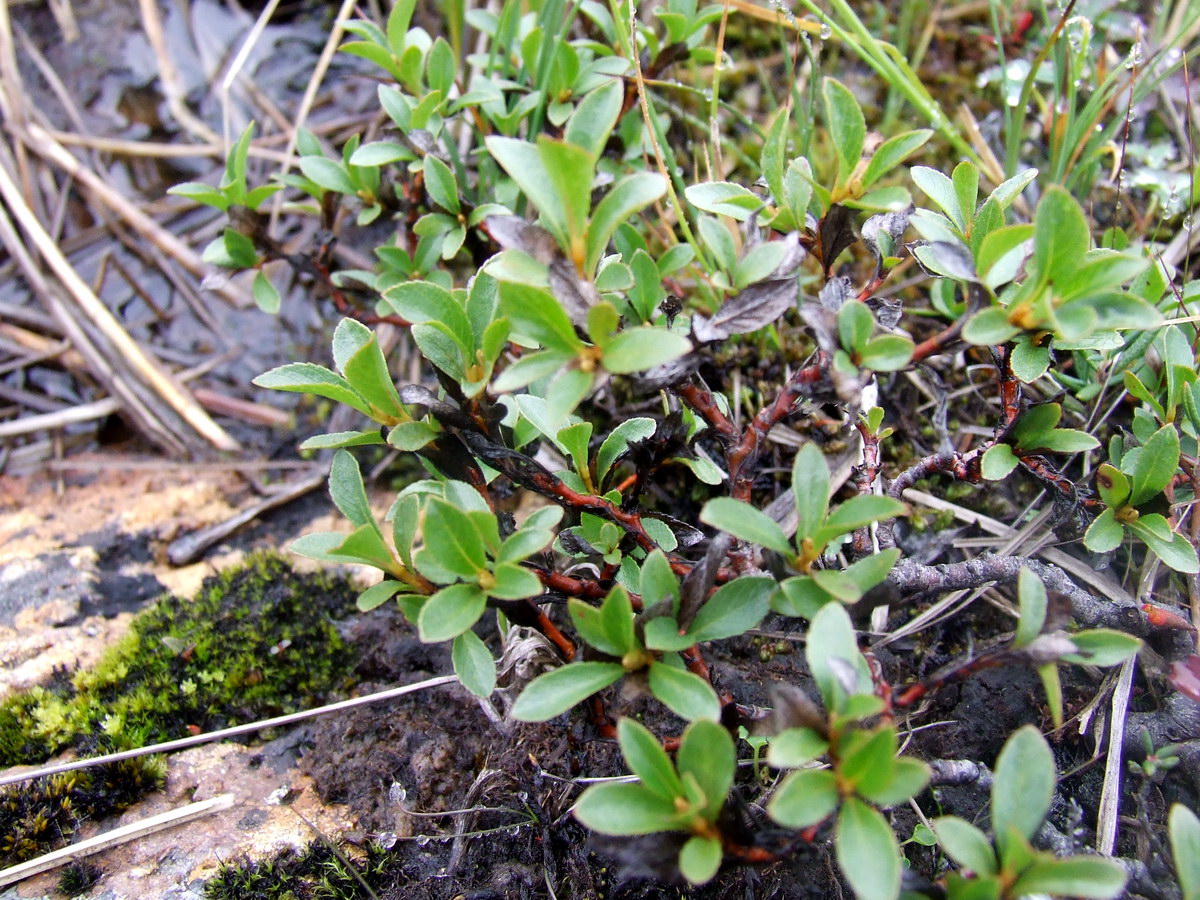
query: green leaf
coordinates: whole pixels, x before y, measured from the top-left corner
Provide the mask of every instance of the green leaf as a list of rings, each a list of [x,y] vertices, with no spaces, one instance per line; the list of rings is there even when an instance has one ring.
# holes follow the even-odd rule
[[[744,222],[756,211],[762,209],[764,202],[760,197],[741,185],[728,182],[709,182],[689,186],[685,190],[685,195],[688,201],[702,211],[718,215],[722,215]]]
[[[1005,478],[1019,465],[1019,460],[1009,445],[999,442],[987,450],[981,460],[981,472],[984,479],[991,481],[997,481]]]
[[[1016,632],[1013,641],[1014,647],[1022,647],[1032,642],[1042,631],[1045,623],[1047,608],[1047,594],[1041,578],[1024,566],[1018,574],[1019,616]]]
[[[371,405],[340,375],[312,362],[294,362],[286,366],[279,366],[254,378],[252,383],[262,388],[312,394],[345,404],[367,416],[371,416]]]
[[[331,465],[329,479],[329,490],[332,500],[345,517],[356,527],[367,525],[375,526],[375,522],[357,460],[348,451],[340,450],[335,454]]]
[[[800,768],[828,751],[828,741],[810,727],[787,728],[771,739],[768,749],[768,761],[771,766],[777,768]]]
[[[824,80],[823,90],[830,136],[839,160],[839,181],[844,181],[857,167],[863,151],[866,135],[866,128],[864,116],[857,100],[852,92],[838,81],[827,76]]]
[[[551,177],[539,147],[531,143],[510,137],[491,136],[485,139],[487,149],[513,179],[541,214],[548,229],[564,251],[571,245],[567,228],[567,213],[563,200],[558,193],[556,180]],[[584,159],[582,172],[591,172],[594,166],[586,151],[581,148],[575,148]],[[589,176],[583,189],[590,193],[591,181]],[[552,149],[547,155],[555,156]],[[577,170],[576,177],[581,175]]]
[[[839,747],[840,757],[838,765],[839,780],[846,787],[852,786],[864,794],[883,786],[890,780],[899,741],[894,727],[882,726],[872,732],[860,730],[842,740]]]
[[[859,794],[879,807],[890,807],[907,801],[923,791],[928,784],[931,777],[930,767],[920,760],[907,757],[898,757],[893,760],[891,774],[885,783],[874,785],[861,784],[858,789]]]
[[[511,323],[514,330],[536,341],[544,348],[574,357],[585,345],[576,334],[572,323],[560,304],[549,292],[531,285],[502,281],[499,286],[501,309]]]
[[[692,777],[704,796],[706,802],[701,812],[708,821],[714,822],[721,811],[733,781],[737,761],[734,741],[724,726],[708,719],[694,722],[685,730],[676,759],[677,768],[682,778]]]
[[[723,857],[723,849],[720,841],[714,838],[696,835],[689,838],[680,851],[679,862],[680,871],[688,882],[694,885],[705,884],[716,875]]]
[[[910,172],[912,179],[922,191],[940,207],[961,234],[966,232],[967,224],[964,214],[959,204],[957,192],[951,179],[939,171],[928,167],[916,166]]]
[[[492,570],[493,585],[485,589],[488,596],[503,600],[517,600],[539,596],[542,592],[542,584],[537,575],[528,569],[514,563],[496,563]]]
[[[793,552],[780,526],[764,513],[749,504],[730,498],[714,498],[706,503],[701,512],[701,521],[715,528],[725,531],[739,539],[768,548],[789,556]]]
[[[1040,200],[1034,214],[1034,251],[1029,263],[1031,277],[1068,282],[1076,268],[1081,264],[1090,244],[1090,229],[1084,212],[1076,200],[1060,185],[1050,185]]]
[[[570,143],[585,149],[594,160],[600,158],[620,114],[624,95],[622,80],[609,78],[600,86],[589,92],[578,104],[568,120],[564,130],[564,138]]]
[[[677,652],[684,650],[696,643],[686,632],[682,630],[673,616],[658,616],[647,621],[644,626],[644,635],[646,647],[653,650]]]
[[[794,458],[792,472],[792,485],[797,515],[797,525],[796,534],[798,539],[813,536],[827,515],[831,483],[828,466],[824,455],[815,443],[808,442],[801,447]]]
[[[430,197],[437,205],[455,215],[461,212],[457,181],[453,172],[443,161],[431,154],[427,154],[424,159],[423,169],[426,189]]]
[[[1063,859],[1043,859],[1036,862],[1023,872],[1011,889],[1012,895],[1018,897],[1040,894],[1086,898],[1105,900],[1119,896],[1123,890],[1127,877],[1124,869],[1113,860],[1096,857],[1077,856]]]
[[[1137,653],[1142,646],[1142,641],[1131,635],[1111,629],[1094,629],[1072,633],[1069,637],[1079,651],[1060,657],[1063,661],[1096,666],[1112,666],[1123,662]]]
[[[806,656],[809,668],[828,709],[832,712],[838,711],[839,706],[838,699],[845,696],[846,692],[841,687],[837,673],[843,666],[832,661],[840,660],[848,664],[855,672],[857,683],[849,693],[856,693],[864,686],[869,693],[870,674],[858,648],[854,630],[847,611],[839,604],[829,604],[822,607],[812,619],[806,642]]]
[[[473,694],[478,697],[488,697],[495,687],[496,679],[495,662],[489,650],[483,642],[473,631],[467,630],[454,639],[452,647],[452,660],[455,671],[463,685]]]
[[[623,421],[612,430],[601,444],[596,457],[596,475],[598,483],[602,483],[615,462],[627,449],[631,443],[647,439],[653,435],[657,427],[655,420],[647,417],[635,417]]]
[[[363,325],[347,318],[342,320],[335,332],[334,339],[335,359],[339,351],[339,335],[344,339],[348,331],[358,332],[355,349],[346,357],[339,359],[339,364],[354,390],[367,400],[378,412],[376,419],[381,415],[388,417],[391,421],[407,418],[376,335]]]
[[[1196,574],[1200,569],[1195,548],[1183,535],[1169,530],[1170,526],[1163,517],[1157,514],[1143,515],[1136,521],[1129,524],[1129,530],[1142,540],[1168,567],[1185,574]],[[1155,523],[1159,523],[1168,530],[1171,536],[1169,540],[1164,538],[1160,530],[1155,528]]]
[[[1044,449],[1052,452],[1071,453],[1081,452],[1099,447],[1100,443],[1095,437],[1082,431],[1074,429],[1055,429],[1041,437],[1037,443],[1031,445],[1031,449]]]
[[[978,197],[979,172],[972,162],[964,160],[955,167],[952,173],[952,179],[959,207],[965,219],[969,223],[975,219]]]
[[[998,870],[995,854],[990,842],[982,831],[963,819],[953,816],[945,816],[934,820],[932,824],[941,846],[949,857],[962,867],[980,875],[988,876],[996,874]]]
[[[374,141],[360,146],[351,156],[350,161],[352,165],[363,167],[378,167],[391,164],[396,162],[414,159],[415,155],[412,150],[401,144],[390,141]]]
[[[1001,184],[991,192],[990,198],[999,204],[1002,209],[1007,209],[1025,189],[1038,176],[1038,169],[1030,168],[1024,170]]]
[[[439,285],[426,281],[406,281],[384,291],[385,300],[391,311],[415,325],[428,324],[441,326],[447,335],[451,336],[464,356],[473,356],[470,352],[474,347],[474,332],[463,307],[449,291]]]
[[[1055,784],[1055,770],[1052,752],[1041,734],[1035,727],[1027,725],[1019,729],[1009,738],[1001,752],[995,766],[992,793],[992,824],[1002,855],[1006,855],[1010,828],[1027,841],[1039,828],[1049,808]]]
[[[252,296],[259,309],[265,313],[276,314],[280,310],[281,299],[279,291],[261,269],[256,273],[252,283]]]
[[[879,179],[897,166],[928,141],[933,136],[933,131],[927,128],[902,133],[883,142],[872,155],[863,173],[861,182],[864,189],[869,187]]]
[[[694,643],[724,639],[742,634],[748,630],[757,627],[768,611],[770,595],[775,585],[774,578],[758,577],[741,577],[727,583],[719,588],[703,605],[688,628],[688,635]]]
[[[912,358],[914,347],[912,340],[906,336],[886,334],[878,336],[867,342],[860,352],[859,365],[863,368],[879,372],[891,372],[904,368]]]
[[[347,195],[354,196],[357,190],[344,164],[324,157],[314,156],[301,156],[297,163],[304,175],[323,189]]]
[[[1167,424],[1154,433],[1145,443],[1137,459],[1131,479],[1130,504],[1137,506],[1162,493],[1178,471],[1180,447],[1178,434],[1173,424]]]
[[[473,626],[485,611],[487,595],[475,585],[459,583],[446,587],[431,596],[423,605],[417,622],[421,641],[431,643],[449,640],[458,636]]]
[[[1049,346],[1037,346],[1031,341],[1022,341],[1014,346],[1010,359],[1010,364],[1014,375],[1024,383],[1031,383],[1044,375],[1048,369],[1051,361]]]
[[[767,812],[773,820],[786,827],[796,829],[806,828],[824,820],[837,808],[839,797],[836,775],[830,770],[803,769],[787,774],[768,803]]]
[[[518,562],[546,548],[554,540],[554,533],[546,528],[534,527],[527,523],[504,540],[496,557],[497,562]],[[561,513],[561,508],[555,507],[545,507],[549,511]]]
[[[408,589],[403,583],[391,580],[384,580],[364,590],[357,599],[356,604],[359,610],[365,612],[376,608],[384,604],[397,593]]]
[[[858,560],[845,569],[844,573],[858,588],[860,596],[883,581],[899,559],[900,553],[899,549],[894,548],[876,553]]]
[[[1179,882],[1185,900],[1200,900],[1200,820],[1194,812],[1182,804],[1176,803],[1171,808],[1168,820],[1172,853]]]
[[[1053,724],[1055,728],[1061,728],[1063,724],[1063,695],[1058,666],[1056,662],[1048,662],[1036,667],[1037,673],[1043,685],[1047,698],[1047,704],[1050,710]]]
[[[640,784],[624,783],[608,783],[590,786],[582,795],[572,811],[576,818],[590,830],[603,834],[621,836],[634,836],[678,829],[681,824],[681,818],[673,803],[652,793]]]
[[[440,429],[426,422],[413,421],[397,425],[390,430],[388,434],[387,443],[400,450],[411,452],[422,448],[442,433]]]
[[[641,567],[640,578],[640,590],[645,608],[649,608],[663,601],[670,601],[672,613],[677,612],[680,595],[679,583],[664,552],[656,549],[647,556]]]
[[[634,615],[629,595],[622,586],[617,585],[609,593],[598,609],[577,598],[571,598],[568,603],[568,612],[581,638],[600,652],[619,658],[638,647],[634,632]]]
[[[864,494],[850,499],[839,506],[829,515],[822,532],[831,531],[836,535],[844,534],[876,521],[907,515],[910,511],[907,504],[889,497],[870,494]]]
[[[603,349],[601,361],[606,370],[615,374],[626,374],[643,371],[686,355],[692,348],[691,341],[687,337],[660,327],[639,326],[618,332]]]
[[[671,801],[684,795],[683,785],[658,738],[644,726],[631,718],[622,718],[618,725],[618,738],[623,755],[632,772],[639,777],[643,786],[652,793],[665,800]]]
[[[720,704],[715,692],[705,679],[684,669],[678,669],[661,662],[651,663],[648,680],[651,693],[678,716],[690,721],[705,719],[716,721],[720,716]]]
[[[453,581],[457,578],[474,579],[487,568],[484,543],[469,516],[454,505],[436,497],[431,497],[425,509],[422,530],[424,546],[416,556],[417,568],[434,581]]]
[[[1020,330],[1008,321],[1008,311],[1002,307],[994,306],[979,311],[968,320],[963,330],[963,338],[970,343],[980,345],[990,345],[1003,344],[1018,334]]]
[[[561,216],[560,226],[566,239],[562,247],[577,268],[584,265],[586,232],[591,204],[592,183],[595,163],[589,151],[578,146],[540,134],[537,139],[537,149],[554,195],[554,202],[549,209],[539,206],[544,217]],[[516,178],[524,191],[526,185]],[[545,189],[539,186],[539,193]]]
[[[511,715],[519,721],[546,721],[570,709],[578,703],[619,680],[624,675],[624,668],[618,663],[592,662],[577,662],[557,668],[534,679],[524,690],[512,708]],[[650,833],[634,831],[621,833]],[[659,827],[650,830],[664,830]],[[612,833],[599,828],[604,833]]]
[[[1110,507],[1105,509],[1090,525],[1084,535],[1083,541],[1086,548],[1094,553],[1105,553],[1115,549],[1122,542],[1124,535],[1124,527],[1116,520],[1114,509]]]
[[[662,197],[666,191],[666,181],[659,173],[642,172],[629,175],[618,181],[596,206],[587,230],[584,272],[588,274],[593,273],[618,226]]]
[[[998,228],[986,235],[980,243],[976,256],[976,264],[978,273],[988,286],[994,289],[1011,281],[1018,276],[1021,264],[1031,249],[1027,244],[1033,236],[1033,226],[1029,224],[1016,224]]]
[[[842,305],[837,314],[837,322],[841,346],[849,352],[857,352],[862,350],[870,338],[875,326],[874,318],[864,302],[856,300],[849,300]]]
[[[901,871],[901,854],[894,834],[886,819],[877,810],[855,797],[845,799],[839,814],[836,829],[836,853],[840,869],[860,900],[895,900],[899,895]]]
[[[212,186],[204,183],[186,182],[172,187],[166,192],[171,195],[184,197],[198,203],[216,208],[225,213],[231,204],[229,200],[223,192]]]

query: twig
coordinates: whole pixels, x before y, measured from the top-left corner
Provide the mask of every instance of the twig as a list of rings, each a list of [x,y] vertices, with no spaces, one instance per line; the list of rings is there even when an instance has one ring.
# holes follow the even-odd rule
[[[12,421],[0,423],[0,439],[12,437],[37,431],[57,429],[72,424],[103,418],[121,409],[122,404],[114,398],[107,397],[100,400],[82,404],[59,411],[19,418]]]

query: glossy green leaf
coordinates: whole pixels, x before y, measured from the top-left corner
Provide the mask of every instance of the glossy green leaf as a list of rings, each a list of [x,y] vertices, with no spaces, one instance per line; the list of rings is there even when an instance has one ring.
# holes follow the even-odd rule
[[[862,351],[875,328],[875,320],[864,302],[851,300],[842,304],[836,315],[841,346],[849,352]]]
[[[592,662],[577,662],[557,668],[538,677],[525,688],[512,708],[511,715],[519,721],[546,721],[570,709],[583,700],[619,680],[624,675],[624,668],[618,663]],[[625,833],[649,833],[645,832],[620,832]],[[650,830],[663,830],[658,827]]]
[[[486,588],[487,595],[502,600],[515,600],[536,597],[542,593],[542,584],[535,572],[514,563],[496,563],[492,569],[492,585]]]
[[[634,615],[629,595],[623,587],[619,585],[612,589],[598,608],[576,598],[571,598],[568,603],[568,611],[573,623],[583,640],[601,652],[619,658],[637,647],[634,631]]]
[[[887,549],[858,560],[845,569],[844,573],[856,586],[861,595],[882,582],[886,577],[900,557],[900,552],[897,548]]]
[[[830,514],[822,531],[829,530],[836,534],[843,534],[873,522],[905,515],[909,513],[909,507],[903,502],[881,495],[866,494],[852,498],[839,506]]]
[[[822,607],[813,618],[808,633],[806,645],[806,657],[810,669],[828,709],[836,712],[838,705],[837,700],[847,693],[840,684],[837,672],[843,667],[832,660],[839,659],[850,666],[856,676],[856,683],[848,693],[857,693],[861,688],[870,693],[870,676],[858,647],[853,626],[845,609],[838,604],[829,604]]]
[[[839,867],[860,900],[895,900],[899,895],[901,871],[901,853],[891,826],[880,812],[855,797],[845,799],[839,814],[835,833],[836,851]]]
[[[602,483],[615,462],[627,449],[631,443],[651,437],[655,432],[657,425],[654,419],[646,417],[635,417],[622,422],[608,433],[597,452],[595,469],[597,480]]]
[[[398,593],[407,589],[403,583],[391,580],[384,580],[364,590],[358,597],[356,603],[358,610],[365,612],[377,608],[385,603]]]
[[[859,364],[862,368],[880,372],[890,372],[899,370],[907,366],[913,355],[914,347],[912,340],[906,336],[886,334],[875,337],[866,343],[860,353]]]
[[[1181,534],[1171,531],[1164,517],[1158,514],[1146,514],[1128,525],[1129,530],[1140,539],[1169,567],[1184,574],[1197,574],[1200,570],[1195,547]],[[1162,533],[1165,529],[1170,536],[1166,539]],[[1162,527],[1155,527],[1156,523]]]
[[[478,697],[488,697],[495,687],[496,681],[495,661],[485,644],[473,631],[467,630],[455,638],[452,645],[452,660],[455,671],[463,685],[473,694]]]
[[[759,509],[741,501],[723,497],[709,500],[702,509],[700,517],[702,522],[748,542],[769,548],[783,554],[791,555],[792,551],[787,539],[779,525]]]
[[[428,422],[413,421],[399,424],[389,430],[387,443],[397,449],[408,452],[419,450],[442,434],[441,430]]]
[[[305,176],[322,188],[338,193],[353,196],[357,190],[344,164],[324,157],[314,156],[301,156],[298,161],[298,165]]]
[[[809,576],[799,576],[786,579],[780,583],[779,589],[771,598],[772,609],[783,615],[811,619],[826,604],[836,599]]]
[[[881,808],[894,806],[905,802],[921,793],[929,783],[931,776],[929,766],[922,761],[909,757],[899,757],[894,759],[890,776],[886,781],[869,784],[865,782],[859,785],[857,793]]]
[[[330,467],[329,482],[329,491],[332,500],[345,517],[356,527],[367,525],[375,526],[375,522],[357,460],[348,451],[340,450],[335,455]]]
[[[1081,262],[1090,245],[1090,231],[1086,217],[1078,202],[1061,186],[1051,185],[1044,193],[1035,211],[1034,220],[1034,251],[1029,263],[1032,277],[1067,281]]]
[[[1014,346],[1010,359],[1010,365],[1015,376],[1021,381],[1028,384],[1042,377],[1048,370],[1051,360],[1049,346],[1037,346],[1031,341],[1021,341]]]
[[[562,307],[549,292],[531,285],[502,281],[499,287],[499,292],[502,312],[509,320],[514,330],[535,340],[547,349],[573,356],[585,346],[575,332],[574,327]]]
[[[356,446],[384,444],[385,440],[378,429],[365,431],[357,431],[337,432],[314,436],[303,441],[299,446],[300,450],[335,449]]]
[[[951,179],[938,170],[922,166],[916,166],[911,169],[911,177],[920,189],[941,208],[960,233],[965,233],[967,226],[965,216],[959,205],[957,192]]]
[[[457,215],[461,210],[457,181],[453,172],[442,160],[428,153],[424,159],[423,169],[426,189],[434,203],[453,214]]]

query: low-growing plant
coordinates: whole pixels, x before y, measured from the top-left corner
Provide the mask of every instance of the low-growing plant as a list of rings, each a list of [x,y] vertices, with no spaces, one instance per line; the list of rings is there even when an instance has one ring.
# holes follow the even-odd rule
[[[1020,140],[997,172],[949,119],[894,48],[871,35],[845,3],[815,14],[933,127],[870,135],[858,92],[825,75],[753,126],[762,146],[756,160],[725,133],[738,112],[717,90],[697,109],[663,75],[708,71],[716,86],[725,58],[706,36],[730,11],[674,0],[643,18],[627,3],[538,3],[466,10],[446,40],[414,25],[414,2],[396,3],[387,23],[353,22],[344,51],[374,63],[392,83],[378,88],[391,133],[365,144],[352,138],[333,159],[311,133],[299,135],[299,172],[277,178],[331,229],[348,209],[358,226],[395,222],[395,238],[375,249],[376,269],[333,272],[329,245],[284,255],[252,212],[265,193],[245,190],[246,132],[219,188],[182,193],[239,214],[223,238],[224,264],[245,269],[279,257],[329,292],[342,316],[333,335],[332,367],[301,361],[264,373],[256,385],[331,399],[360,413],[360,428],[307,438],[303,450],[333,449],[329,492],[352,530],[303,537],[292,550],[330,563],[372,566],[385,576],[358,599],[363,610],[394,601],[425,642],[448,643],[461,683],[483,699],[497,687],[494,650],[475,630],[484,615],[540,632],[562,662],[521,687],[510,714],[526,722],[552,721],[587,702],[598,734],[616,738],[637,781],[592,786],[574,808],[585,825],[612,835],[678,832],[678,870],[693,884],[712,880],[724,861],[770,862],[831,824],[841,872],[860,898],[899,896],[903,856],[886,809],[921,795],[931,775],[925,762],[900,754],[900,716],[924,697],[988,664],[1032,664],[1045,684],[1052,723],[1064,722],[1061,664],[1115,665],[1139,651],[1126,608],[1093,596],[1056,567],[1002,554],[934,565],[907,551],[896,523],[912,511],[904,493],[922,479],[946,478],[987,492],[1047,496],[1057,534],[1099,554],[1122,551],[1121,562],[1194,574],[1200,566],[1181,519],[1193,496],[1198,406],[1190,319],[1159,327],[1192,294],[1137,236],[1097,244],[1087,210],[1054,178],[1019,164]],[[957,818],[936,820],[938,842],[963,869],[942,879],[952,897],[1116,896],[1126,877],[1118,865],[1084,856],[1058,860],[1031,844],[1048,808],[1055,772],[1046,742],[1030,727],[1013,735],[996,766],[991,838]],[[767,761],[784,774],[764,804],[786,841],[731,828],[727,813],[739,751],[736,730],[762,735],[762,714],[724,691],[705,661],[707,646],[751,634],[771,614],[802,634],[822,707],[795,688],[776,690]],[[1012,639],[894,692],[875,657],[860,652],[853,611],[884,607],[881,623],[925,594],[1017,582],[1019,614]],[[351,447],[415,453],[430,476],[401,489],[380,521]],[[984,412],[963,439],[948,426],[950,395],[932,362],[953,351],[972,361]],[[933,395],[932,452],[894,413],[892,372],[905,372]],[[681,737],[611,716],[618,681],[658,702],[678,720]],[[1114,379],[1140,404],[1125,429],[1101,441],[1098,402]],[[424,363],[419,380],[397,379],[377,324],[401,327]],[[952,167],[907,165],[921,151],[932,164],[935,134],[968,158]],[[703,165],[688,158],[673,129],[708,126]],[[1158,340],[1165,365],[1147,372],[1138,354]],[[532,513],[512,514],[512,493],[538,498]],[[851,448],[853,469],[835,478],[834,456]],[[476,51],[465,55],[462,28],[476,31]],[[902,268],[917,277],[906,290],[893,275]],[[1076,144],[1090,163],[1090,136]]]

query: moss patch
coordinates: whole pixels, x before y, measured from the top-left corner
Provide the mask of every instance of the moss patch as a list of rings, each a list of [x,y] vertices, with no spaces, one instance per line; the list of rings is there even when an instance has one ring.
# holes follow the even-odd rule
[[[348,681],[352,656],[331,620],[353,612],[356,592],[346,580],[319,574],[297,575],[278,554],[255,554],[240,565],[207,579],[191,601],[167,594],[134,619],[129,635],[107,650],[93,669],[58,673],[51,684],[14,695],[0,703],[0,766],[34,763],[68,747],[88,756],[151,744],[315,706]],[[79,820],[108,816],[159,784],[143,764],[111,767],[111,778],[94,769],[20,786],[0,793],[0,866],[64,843]],[[128,797],[128,801],[101,802],[101,797]]]
[[[223,866],[218,875],[206,882],[203,889],[204,900],[334,900],[356,900],[367,895],[363,888],[364,882],[373,891],[384,892],[403,876],[390,862],[391,854],[375,845],[369,845],[365,854],[354,860],[333,851],[325,842],[315,842],[301,851],[287,850],[269,859],[258,862],[245,860]]]

